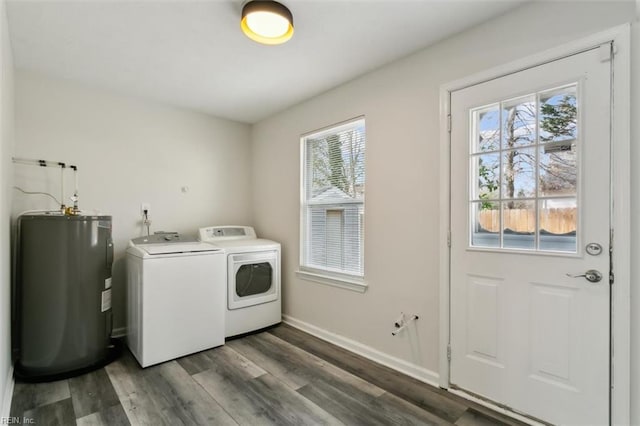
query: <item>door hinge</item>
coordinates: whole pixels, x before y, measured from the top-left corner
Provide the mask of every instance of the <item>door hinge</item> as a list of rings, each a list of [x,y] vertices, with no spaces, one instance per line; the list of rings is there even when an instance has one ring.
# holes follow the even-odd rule
[[[449,343],[447,346],[447,360],[450,361],[451,361],[451,346]]]
[[[609,277],[609,281],[610,285],[613,285],[614,283],[614,273],[612,272],[610,272]]]
[[[447,233],[447,245],[450,249],[451,247],[451,230],[448,230]]]
[[[448,114],[447,117],[447,129],[448,133],[451,133],[452,125],[452,119],[451,114]]]

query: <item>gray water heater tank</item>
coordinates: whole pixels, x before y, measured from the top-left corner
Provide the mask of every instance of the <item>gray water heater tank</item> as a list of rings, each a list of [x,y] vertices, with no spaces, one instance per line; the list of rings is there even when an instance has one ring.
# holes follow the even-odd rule
[[[77,216],[42,214],[20,215],[18,223],[16,271],[13,298],[15,371],[18,378],[41,381],[67,377],[105,365],[113,348],[110,339],[112,329],[111,284],[113,256],[112,221],[111,216]]]

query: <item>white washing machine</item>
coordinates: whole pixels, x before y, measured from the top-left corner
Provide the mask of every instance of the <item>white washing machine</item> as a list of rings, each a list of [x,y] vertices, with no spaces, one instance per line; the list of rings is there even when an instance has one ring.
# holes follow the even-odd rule
[[[198,241],[194,238],[184,238],[173,232],[132,239],[127,250],[128,322],[127,344],[142,368],[224,344],[224,333],[226,286],[226,257],[223,250],[209,244]]]
[[[280,269],[281,247],[279,243],[269,240],[257,238],[253,228],[246,226],[214,226],[199,229],[199,239],[224,250],[226,254],[227,275],[226,280],[227,295],[226,300],[226,329],[225,336],[230,337],[267,327],[281,322],[281,274]]]

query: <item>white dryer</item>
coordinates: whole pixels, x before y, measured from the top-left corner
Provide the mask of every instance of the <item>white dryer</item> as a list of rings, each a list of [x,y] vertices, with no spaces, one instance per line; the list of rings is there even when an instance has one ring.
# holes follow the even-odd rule
[[[230,337],[264,328],[281,322],[281,274],[280,269],[281,247],[279,243],[269,240],[257,238],[253,228],[246,226],[213,226],[199,229],[199,236],[200,240],[211,244],[225,251],[227,267],[226,327],[225,336]]]
[[[224,344],[224,332],[226,285],[226,258],[222,250],[209,244],[198,241],[194,238],[183,238],[174,232],[132,239],[127,250],[128,323],[127,344],[142,367],[145,367]]]

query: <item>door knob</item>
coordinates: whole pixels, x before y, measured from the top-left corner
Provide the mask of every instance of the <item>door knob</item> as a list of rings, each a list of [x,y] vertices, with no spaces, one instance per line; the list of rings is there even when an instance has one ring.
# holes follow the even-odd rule
[[[570,274],[565,274],[569,277],[575,278],[582,277],[586,278],[589,282],[596,283],[601,281],[603,277],[601,273],[599,271],[595,270],[592,269],[587,271],[583,274],[576,275]]]

